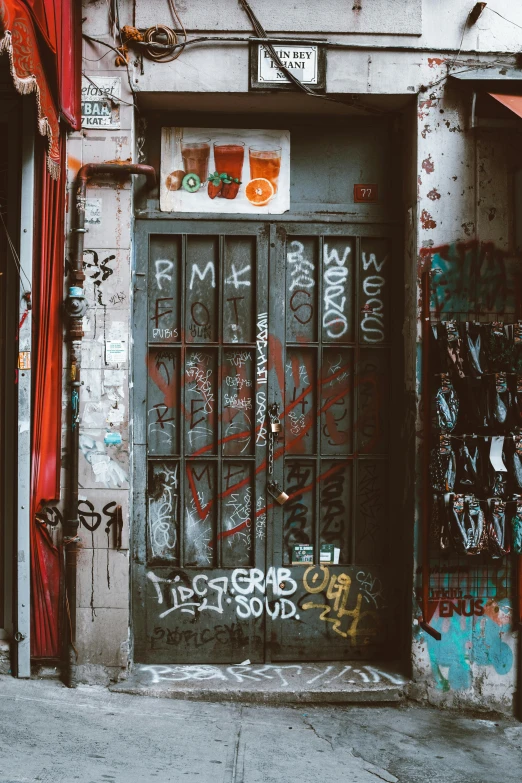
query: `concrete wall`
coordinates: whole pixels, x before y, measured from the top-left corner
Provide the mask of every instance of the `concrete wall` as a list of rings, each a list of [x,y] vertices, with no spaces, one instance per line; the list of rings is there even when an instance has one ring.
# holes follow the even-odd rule
[[[308,32],[359,46],[351,51],[331,50],[328,56],[328,91],[366,96],[417,96],[417,113],[408,112],[405,121],[404,198],[406,312],[404,322],[408,415],[404,428],[404,442],[412,444],[418,430],[419,374],[421,349],[418,326],[418,267],[435,247],[463,242],[491,242],[504,254],[513,249],[510,203],[510,169],[520,157],[516,134],[469,130],[469,97],[446,86],[447,64],[463,70],[481,63],[510,63],[513,59],[486,53],[518,51],[518,30],[488,9],[473,28],[463,29],[470,6],[468,0],[354,3],[300,1],[285,9],[280,4],[258,1],[251,3],[269,31]],[[86,290],[90,308],[85,320],[81,422],[82,549],[79,558],[78,622],[79,665],[85,679],[115,677],[125,672],[129,654],[129,496],[130,456],[128,446],[130,396],[128,364],[106,365],[104,353],[105,341],[114,337],[129,340],[132,248],[132,182],[91,182],[87,198],[101,200],[100,222],[91,224],[85,242]],[[511,708],[515,678],[516,637],[508,598],[500,594],[490,601],[488,587],[484,616],[441,618],[436,608],[433,623],[444,635],[439,643],[420,632],[415,604],[412,655],[415,686],[411,693],[440,703]],[[145,59],[143,75],[132,56],[128,74],[139,102],[158,95],[172,107],[180,94],[197,93],[199,110],[205,109],[204,95],[248,92],[248,52],[245,45],[211,45],[188,48],[174,64],[154,64]],[[69,137],[69,174],[71,183],[81,163],[121,160],[139,161],[134,145],[135,121],[126,69],[114,67],[114,54],[98,44],[84,43],[84,72],[91,77],[115,75],[121,77],[120,129],[85,129]],[[178,0],[177,6],[189,30],[249,34],[249,27],[234,0],[216,3]],[[119,1],[122,24],[172,23],[164,0],[139,0],[135,3]],[[105,0],[84,0],[85,32],[111,43]],[[413,498],[419,495],[418,466],[411,457],[404,494],[405,513],[413,520]],[[124,522],[122,547],[117,551],[113,524],[107,537],[105,528],[116,506],[122,505]],[[522,24],[522,10],[507,0],[498,0],[494,8],[518,24]],[[122,445],[110,447],[103,442],[107,432],[121,432]],[[72,188],[69,194],[69,213],[74,206]]]

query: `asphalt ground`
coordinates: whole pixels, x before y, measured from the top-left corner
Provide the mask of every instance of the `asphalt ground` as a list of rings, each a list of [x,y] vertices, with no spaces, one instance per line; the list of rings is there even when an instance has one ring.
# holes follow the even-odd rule
[[[402,702],[392,705],[291,705],[269,706],[261,704],[222,703],[137,696],[111,692],[100,686],[83,686],[71,691],[57,681],[41,680],[18,681],[6,675],[0,678],[0,783],[26,783],[30,781],[100,783],[168,783],[313,783],[317,781],[351,783],[394,783],[520,783],[522,779],[522,724],[506,718],[463,715]]]

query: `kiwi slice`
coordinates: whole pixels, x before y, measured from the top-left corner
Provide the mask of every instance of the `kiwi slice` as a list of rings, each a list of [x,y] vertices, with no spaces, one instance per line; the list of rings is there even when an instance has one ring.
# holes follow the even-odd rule
[[[187,191],[191,193],[198,191],[201,185],[201,181],[198,175],[194,173],[187,173],[183,179],[182,183],[182,187]]]

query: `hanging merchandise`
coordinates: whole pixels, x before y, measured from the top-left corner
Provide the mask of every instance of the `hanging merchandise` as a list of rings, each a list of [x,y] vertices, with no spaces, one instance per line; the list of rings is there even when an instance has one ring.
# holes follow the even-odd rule
[[[455,489],[456,459],[455,454],[451,446],[451,441],[446,436],[440,436],[440,441],[438,446],[432,450],[430,462],[430,472],[431,486],[435,491],[444,492],[451,492]]]
[[[504,462],[504,448],[505,438],[502,436],[495,436],[485,440],[485,446],[489,446],[489,458],[487,462],[488,468],[488,478],[485,488],[488,495],[496,497],[505,497],[507,490],[507,475],[508,471]]]
[[[481,378],[484,372],[483,364],[485,358],[483,352],[481,323],[467,322],[461,325],[461,332],[466,362],[467,374],[473,378]]]
[[[448,374],[442,373],[440,379],[440,385],[435,395],[435,425],[438,430],[443,433],[449,433],[456,427],[459,408],[459,401],[456,393]]]
[[[494,373],[511,371],[514,357],[514,343],[510,341],[502,322],[495,322],[484,325],[485,347],[489,371]]]
[[[511,393],[508,387],[506,372],[499,372],[488,377],[488,389],[487,398],[488,402],[487,423],[490,428],[500,431],[508,431],[510,428]]]
[[[513,351],[514,355],[513,364],[513,369],[518,373],[522,373],[522,321],[519,321],[511,326],[512,331]]]
[[[510,551],[511,544],[514,551],[522,554],[522,320],[513,324],[448,321],[432,325],[430,351],[438,384],[434,397],[432,417],[435,443],[430,453],[430,485],[434,494],[432,508],[432,538],[442,552],[450,546],[456,554],[475,555],[486,552],[494,559],[499,559]]]
[[[460,430],[462,431],[486,433],[488,425],[488,409],[487,380],[485,377],[477,378],[469,376],[461,380],[459,386],[458,391],[460,398],[463,402],[462,410],[462,414],[459,420]]]
[[[485,516],[479,500],[474,495],[451,494],[446,496],[445,502],[446,510],[446,519],[450,536],[456,551],[461,554],[470,555],[477,555],[487,547]]]
[[[504,449],[505,457],[509,478],[509,487],[511,492],[516,493],[522,492],[522,435],[516,435],[512,440],[506,441]]]
[[[506,505],[505,501],[496,498],[490,500],[488,504],[487,533],[488,539],[488,549],[492,558],[497,559],[508,553],[511,549],[506,543]]]
[[[480,446],[478,440],[470,438],[464,438],[458,442],[456,450],[456,476],[455,487],[457,492],[461,492],[479,494],[482,490],[484,478],[483,475],[483,460],[480,451]]]
[[[522,373],[517,373],[513,378],[512,411],[512,417],[514,425],[518,428],[522,428]]]
[[[513,501],[510,505],[513,507],[510,515],[511,521],[511,531],[512,547],[515,554],[522,555],[522,496],[518,495],[515,495]]]
[[[464,359],[464,351],[462,342],[459,333],[456,321],[448,321],[444,323],[445,333],[445,344],[447,353],[449,358],[450,366],[458,377],[465,378]]]

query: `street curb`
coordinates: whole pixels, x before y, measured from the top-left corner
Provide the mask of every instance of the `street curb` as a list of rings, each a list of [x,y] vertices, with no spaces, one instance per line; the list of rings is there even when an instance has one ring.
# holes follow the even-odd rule
[[[304,690],[294,691],[286,689],[274,690],[249,689],[240,687],[231,689],[226,688],[190,687],[180,687],[174,683],[167,685],[138,685],[122,682],[109,687],[110,692],[139,696],[213,702],[232,702],[272,704],[311,703],[359,703],[370,703],[375,704],[396,703],[405,700],[405,686],[347,690]]]

